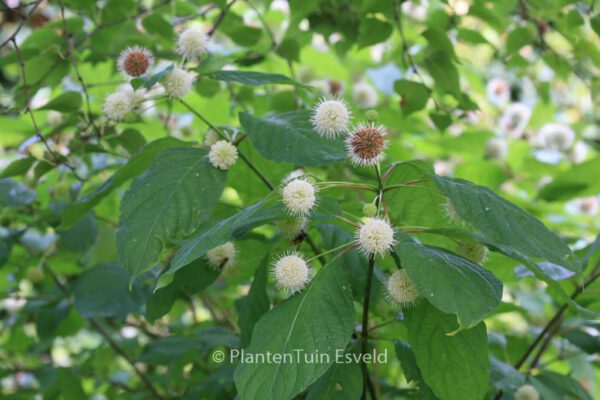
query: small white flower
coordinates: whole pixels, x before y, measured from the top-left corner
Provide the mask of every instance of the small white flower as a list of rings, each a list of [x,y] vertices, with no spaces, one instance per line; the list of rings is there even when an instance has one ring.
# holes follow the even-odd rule
[[[510,87],[507,81],[503,79],[497,78],[493,78],[487,83],[486,88],[489,102],[495,105],[500,105],[506,103],[510,98]]]
[[[567,154],[568,159],[575,164],[579,164],[586,160],[588,152],[588,147],[585,142],[581,141],[577,141],[573,147]]]
[[[378,101],[378,96],[376,91],[374,87],[368,83],[364,82],[360,82],[354,86],[353,93],[353,98],[355,102],[359,107],[364,108],[372,108],[376,106]]]
[[[238,157],[238,152],[237,148],[226,140],[219,140],[210,147],[209,156],[209,160],[212,165],[216,168],[223,170],[227,170],[234,165]]]
[[[505,110],[498,122],[500,130],[508,136],[516,139],[522,137],[523,133],[529,122],[532,112],[530,107],[522,103],[511,103]]]
[[[114,120],[122,120],[126,114],[132,111],[134,106],[128,93],[121,91],[117,91],[107,96],[105,100],[103,109],[108,118]]]
[[[596,216],[600,210],[600,199],[596,196],[589,196],[575,200],[575,204],[579,212],[591,216]]]
[[[505,139],[497,138],[491,138],[486,144],[486,157],[490,159],[494,159],[499,160],[503,159],[507,156],[508,150],[508,145]]]
[[[525,384],[518,388],[518,389],[515,393],[515,400],[538,400],[540,399],[540,395],[536,388],[532,385],[528,384]]]
[[[575,140],[575,133],[571,128],[565,125],[556,123],[550,123],[541,127],[538,133],[538,144],[546,150],[565,150],[572,146],[572,145]]]
[[[308,220],[306,217],[289,217],[282,220],[276,222],[277,227],[281,230],[282,234],[287,237],[294,238],[303,232],[306,228]]]
[[[401,7],[402,9],[402,13],[415,20],[419,21],[423,21],[426,19],[428,10],[429,2],[428,0],[423,0],[417,1],[413,0],[409,0],[402,3]]]
[[[138,77],[146,75],[152,66],[153,62],[153,55],[148,49],[138,46],[132,46],[134,47],[129,47],[122,51],[118,59],[118,68],[125,76]]]
[[[164,78],[162,83],[168,95],[172,98],[181,98],[187,94],[192,88],[195,80],[195,76],[194,74],[183,69],[178,67],[174,67]]]
[[[207,52],[210,38],[206,33],[198,29],[192,28],[187,28],[179,34],[178,41],[178,53],[183,56],[187,60],[195,60],[201,57],[205,53]]]
[[[392,275],[388,277],[386,284],[387,292],[387,298],[402,308],[412,306],[420,297],[419,293],[407,274],[405,269],[395,271]]]
[[[134,90],[130,85],[126,84],[118,87],[117,91],[124,93],[129,97],[132,104],[132,109],[139,108],[145,100],[145,90],[141,89]]]
[[[382,161],[385,157],[384,150],[388,144],[384,138],[387,133],[383,126],[370,123],[367,124],[359,123],[351,135],[347,137],[346,142],[347,149],[353,163],[357,165],[370,166],[375,165]]]
[[[296,216],[302,216],[307,215],[316,203],[316,190],[314,186],[305,179],[295,179],[285,185],[282,190],[282,195],[283,201],[290,214]]]
[[[307,263],[299,254],[294,252],[282,256],[274,263],[272,272],[277,288],[283,289],[292,294],[300,291],[305,288],[312,278],[312,271]]]
[[[225,270],[230,268],[235,265],[237,252],[235,246],[232,242],[228,241],[222,245],[216,247],[210,250],[206,253],[206,257],[208,261],[210,267],[216,270]]]
[[[316,105],[311,119],[314,129],[322,136],[332,138],[340,134],[347,132],[351,116],[351,112],[345,102],[341,99],[331,97],[327,97],[321,99]]]
[[[204,144],[208,146],[211,146],[217,142],[220,138],[219,134],[211,128],[210,127],[205,134],[204,139]]]
[[[369,255],[382,256],[389,252],[395,243],[394,236],[394,230],[385,220],[378,218],[372,218],[360,226],[360,227],[357,233],[359,248],[364,254]]]

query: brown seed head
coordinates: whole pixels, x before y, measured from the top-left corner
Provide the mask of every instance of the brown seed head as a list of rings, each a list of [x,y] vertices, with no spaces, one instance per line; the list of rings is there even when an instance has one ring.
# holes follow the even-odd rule
[[[135,50],[128,53],[123,61],[123,68],[128,75],[134,77],[138,77],[145,74],[147,72],[150,65],[150,60],[147,54],[142,51]]]
[[[385,142],[382,130],[375,126],[362,126],[357,129],[349,139],[349,145],[353,154],[357,157],[366,161],[375,159],[380,156],[385,146]]]

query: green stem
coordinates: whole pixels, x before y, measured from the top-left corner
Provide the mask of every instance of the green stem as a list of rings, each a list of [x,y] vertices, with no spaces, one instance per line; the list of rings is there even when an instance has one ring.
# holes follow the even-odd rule
[[[355,243],[356,242],[353,241],[346,243],[335,248],[322,252],[319,254],[317,254],[308,260],[309,262],[314,260],[318,258],[331,253],[347,247]]]
[[[367,389],[369,392],[372,399],[376,399],[375,391],[372,383],[370,379],[367,365],[364,359],[364,355],[368,353],[368,346],[369,330],[368,325],[369,317],[370,297],[375,261],[374,257],[372,254],[369,259],[366,284],[363,303],[362,327],[361,332],[361,353],[363,356],[361,359],[361,367],[363,375],[363,389],[361,399],[366,400],[367,398]]]

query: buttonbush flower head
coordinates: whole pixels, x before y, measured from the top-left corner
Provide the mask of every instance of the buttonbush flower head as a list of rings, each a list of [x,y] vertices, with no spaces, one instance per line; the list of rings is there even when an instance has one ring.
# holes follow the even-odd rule
[[[521,138],[525,129],[527,126],[532,112],[530,107],[522,103],[513,103],[508,105],[499,120],[499,126],[502,132],[512,138]]]
[[[272,274],[275,280],[277,288],[282,289],[292,294],[300,291],[305,288],[312,278],[312,272],[306,260],[297,253],[293,252],[284,255],[277,259],[273,265]]]
[[[467,259],[468,259],[478,264],[482,264],[486,259],[488,248],[476,242],[466,240],[462,240],[458,242],[456,249],[456,253]]]
[[[499,78],[493,78],[487,83],[486,87],[488,99],[492,104],[496,105],[500,105],[506,103],[510,98],[510,87],[507,81],[503,79]]]
[[[507,156],[508,150],[508,144],[505,139],[499,138],[491,138],[486,144],[486,157],[490,159],[494,159],[499,160],[503,159]]]
[[[575,139],[575,134],[571,128],[565,125],[556,123],[550,123],[541,127],[538,133],[538,141],[541,147],[542,147],[546,150],[565,150],[572,146]]]
[[[354,128],[353,132],[346,140],[346,146],[353,163],[357,165],[370,166],[378,164],[385,157],[384,150],[388,144],[384,138],[387,133],[383,126],[370,123],[366,124],[360,123]]]
[[[403,308],[413,305],[420,297],[419,293],[409,277],[405,269],[401,269],[396,271],[388,277],[386,284],[387,296],[392,302]]]
[[[588,152],[588,147],[585,142],[581,141],[577,141],[573,147],[567,154],[568,159],[575,164],[579,164],[586,160]]]
[[[374,87],[368,83],[364,82],[360,82],[355,85],[352,95],[355,102],[359,107],[364,108],[372,108],[376,106],[378,101],[378,96],[376,91]]]
[[[360,226],[357,232],[357,236],[359,248],[365,255],[369,255],[382,256],[389,252],[395,243],[394,236],[394,230],[385,220],[378,218],[372,218]]]
[[[195,80],[195,75],[179,67],[174,67],[173,70],[166,74],[164,78],[162,83],[167,94],[172,98],[181,98],[187,94],[192,88]]]
[[[138,89],[134,90],[129,84],[125,84],[118,87],[118,91],[126,94],[129,98],[132,104],[132,109],[140,108],[145,99],[145,91],[142,89]]]
[[[235,264],[236,260],[236,254],[237,252],[234,243],[229,241],[221,245],[216,247],[210,250],[206,253],[206,258],[210,267],[216,270],[223,270],[231,268]]]
[[[294,179],[285,185],[282,190],[282,195],[283,201],[289,213],[294,216],[302,216],[307,215],[316,203],[316,187],[303,177],[299,179]]]
[[[133,110],[134,105],[131,100],[131,96],[127,93],[119,90],[107,96],[104,103],[103,110],[107,117],[110,119],[118,121],[123,119],[125,116],[127,114]]]
[[[199,29],[193,28],[187,28],[180,33],[178,39],[178,53],[183,56],[187,60],[195,60],[201,57],[205,53],[207,52],[210,38],[207,34]]]
[[[518,388],[516,392],[515,393],[515,400],[538,400],[540,399],[540,395],[536,388],[532,385],[528,384],[525,384]]]
[[[209,160],[212,165],[216,168],[223,170],[227,170],[234,165],[238,157],[238,152],[237,148],[226,140],[219,140],[211,146],[209,153]]]
[[[205,134],[204,139],[204,144],[208,146],[211,146],[217,142],[220,138],[219,134],[211,128],[210,127]]]
[[[351,116],[351,113],[347,105],[343,99],[334,97],[324,97],[315,106],[311,120],[314,128],[321,136],[332,138],[347,132]]]
[[[368,110],[365,115],[366,119],[370,122],[374,122],[378,120],[379,116],[379,113],[375,110]]]
[[[301,234],[306,228],[308,220],[306,217],[289,217],[282,220],[276,222],[277,227],[280,229],[284,236],[294,238]]]
[[[153,55],[148,49],[138,46],[129,47],[122,51],[118,59],[118,67],[121,72],[127,76],[132,77],[138,77],[146,75],[152,66],[153,64]]]
[[[579,212],[590,216],[594,216],[598,214],[600,210],[600,199],[596,196],[589,196],[575,200],[575,204]]]

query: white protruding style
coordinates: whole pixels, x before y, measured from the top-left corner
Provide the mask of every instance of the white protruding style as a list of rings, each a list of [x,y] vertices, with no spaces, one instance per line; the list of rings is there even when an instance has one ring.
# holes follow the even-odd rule
[[[282,193],[283,201],[289,213],[294,216],[303,216],[307,215],[316,203],[316,188],[309,182],[305,179],[295,179],[286,184],[283,188]]]
[[[162,83],[166,92],[169,96],[169,97],[178,99],[184,97],[187,93],[191,91],[195,80],[195,75],[179,67],[174,67],[165,77]]]
[[[178,45],[178,53],[186,60],[192,61],[197,59],[207,52],[210,38],[207,34],[199,29],[193,28],[187,28],[179,34],[177,45]]]
[[[274,278],[277,288],[282,289],[292,294],[300,291],[305,288],[312,278],[312,271],[306,260],[297,253],[293,252],[284,255],[277,259],[273,265],[272,274]]]
[[[357,236],[359,248],[364,254],[369,255],[382,256],[388,253],[392,248],[395,243],[394,234],[394,229],[384,219],[376,218],[372,218],[360,226],[357,232]]]
[[[314,128],[321,136],[332,138],[347,132],[351,117],[351,113],[347,105],[342,99],[333,97],[324,97],[315,106],[311,120]]]
[[[219,140],[210,147],[209,156],[209,160],[212,165],[216,168],[223,170],[227,170],[234,165],[238,157],[238,152],[237,148],[226,140]]]
[[[407,273],[403,268],[402,270],[398,270],[388,277],[386,284],[387,296],[390,301],[403,308],[413,305],[420,296],[419,293]]]
[[[216,270],[225,270],[230,268],[235,265],[237,252],[233,242],[229,241],[221,245],[216,247],[210,250],[206,253],[206,258],[210,267]]]

